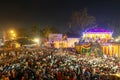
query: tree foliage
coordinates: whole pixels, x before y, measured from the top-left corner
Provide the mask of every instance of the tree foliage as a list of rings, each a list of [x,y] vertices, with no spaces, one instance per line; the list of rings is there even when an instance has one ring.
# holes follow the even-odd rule
[[[41,35],[41,31],[42,31],[39,26],[35,25],[32,26],[28,28],[27,26],[27,28],[23,28],[23,27],[18,29],[17,34],[19,37],[23,38],[27,37],[28,38],[39,37]]]
[[[18,38],[20,39],[15,40],[22,45],[32,44],[36,43],[31,40],[27,38]]]
[[[120,34],[120,29],[119,31],[120,27],[120,20],[115,21],[117,20],[112,20],[108,22],[108,26],[110,30],[112,30],[114,32],[113,37],[118,37]]]
[[[18,29],[17,32],[17,37],[20,38],[20,37],[24,38],[25,37],[29,37],[30,35],[30,33],[29,28],[26,28],[22,27]]]
[[[39,37],[41,33],[41,30],[39,26],[35,25],[34,25],[30,28],[31,36],[34,37]]]
[[[18,32],[17,35],[17,40],[16,38],[17,42],[18,42],[23,45],[25,44],[29,44],[34,43],[30,41],[31,39],[36,38],[40,38],[41,40],[41,41],[45,39],[43,38],[48,38],[48,35],[52,33],[58,33],[59,31],[54,27],[50,25],[43,26],[45,27],[42,29],[40,29],[40,27],[36,25],[34,25],[28,28],[19,28],[17,32]]]
[[[18,32],[17,35],[16,41],[22,45],[29,44],[34,44],[34,42],[32,40],[33,38],[41,36],[40,35],[40,31],[38,26],[33,26],[29,28],[19,28],[17,32]]]
[[[79,29],[83,30],[89,26],[93,25],[94,23],[95,25],[96,18],[92,16],[89,15],[87,11],[87,9],[83,9],[82,11],[78,11],[73,13],[71,17],[71,21],[69,23],[69,27],[79,27]]]
[[[44,37],[48,38],[49,34],[55,33],[59,33],[59,31],[54,27],[50,25],[46,25],[44,29],[43,27],[43,33]]]

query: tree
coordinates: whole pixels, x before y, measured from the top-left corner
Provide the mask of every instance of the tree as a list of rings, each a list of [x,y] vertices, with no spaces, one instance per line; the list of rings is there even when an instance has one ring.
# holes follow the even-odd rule
[[[23,28],[23,27],[18,29],[17,33],[18,31],[18,33],[16,41],[20,43],[21,45],[28,44],[33,44],[32,38],[33,39],[37,37],[39,38],[40,36],[40,30],[38,26],[33,26],[29,28]]]
[[[31,34],[31,36],[35,37],[39,37],[41,33],[41,31],[39,27],[40,26],[34,25],[33,25],[30,30]]]
[[[18,29],[17,32],[17,37],[19,38],[23,37],[21,38],[25,37],[29,37],[30,35],[29,28],[26,28],[22,27]]]
[[[112,20],[108,22],[109,29],[110,29],[114,32],[113,37],[118,37],[120,34],[120,30],[119,32],[120,26],[120,20],[119,19],[117,20]]]
[[[30,39],[26,38],[20,38],[16,40],[16,41],[22,45],[32,44],[36,43],[34,42]]]
[[[71,28],[75,28],[76,26],[77,30],[79,28],[81,30],[85,30],[87,27],[92,25],[95,24],[96,18],[92,16],[89,15],[86,8],[81,11],[75,12],[74,12],[71,17],[71,21],[69,23],[69,27]]]
[[[45,38],[48,38],[49,34],[55,33],[59,33],[59,31],[54,27],[50,25],[46,25],[44,29],[43,27],[43,34]]]
[[[34,25],[32,26],[28,28],[29,27],[25,28],[23,27],[19,28],[17,32],[18,32],[18,36],[21,37],[25,37],[32,38],[41,36],[42,32],[42,31],[38,25]]]

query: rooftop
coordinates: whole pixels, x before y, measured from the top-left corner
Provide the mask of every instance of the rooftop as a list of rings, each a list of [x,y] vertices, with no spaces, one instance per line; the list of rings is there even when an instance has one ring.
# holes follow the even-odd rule
[[[104,29],[100,27],[94,27],[96,28],[91,28],[86,30],[85,32],[108,32],[112,33],[112,31]]]

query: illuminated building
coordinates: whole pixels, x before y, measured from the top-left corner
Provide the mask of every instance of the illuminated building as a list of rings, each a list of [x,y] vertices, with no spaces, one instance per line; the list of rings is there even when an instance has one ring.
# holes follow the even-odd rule
[[[80,52],[81,53],[90,53],[90,49],[92,49],[89,47],[93,47],[89,45],[92,43],[89,43],[90,39],[93,43],[97,43],[93,41],[95,41],[99,42],[99,41],[103,43],[100,43],[101,49],[103,54],[105,54],[109,56],[116,56],[120,58],[120,44],[114,43],[115,42],[110,42],[108,41],[113,39],[112,36],[113,32],[112,31],[103,29],[103,28],[96,27],[94,28],[89,29],[84,32],[83,33],[83,38],[85,41],[86,42],[82,42],[78,45],[76,45],[76,50]],[[96,46],[97,48],[97,45],[93,45]]]
[[[107,41],[112,39],[112,36],[113,32],[108,30],[103,29],[103,28],[96,27],[94,28],[89,29],[84,32],[83,33],[83,38],[86,39],[94,39],[94,40],[98,39]]]

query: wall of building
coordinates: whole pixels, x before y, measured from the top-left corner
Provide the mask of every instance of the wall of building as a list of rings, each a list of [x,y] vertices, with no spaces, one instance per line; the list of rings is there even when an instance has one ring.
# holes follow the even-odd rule
[[[74,48],[75,46],[75,42],[79,42],[79,38],[67,38],[67,40],[63,40],[50,42],[47,42],[46,46],[51,47],[51,44],[54,44],[54,48]]]

